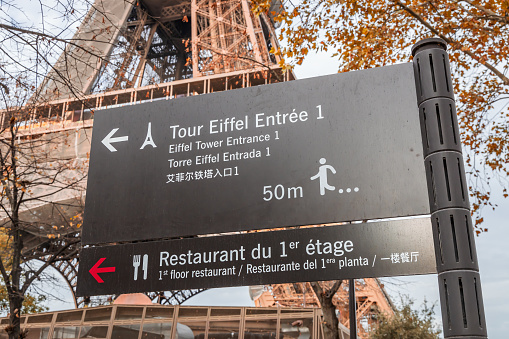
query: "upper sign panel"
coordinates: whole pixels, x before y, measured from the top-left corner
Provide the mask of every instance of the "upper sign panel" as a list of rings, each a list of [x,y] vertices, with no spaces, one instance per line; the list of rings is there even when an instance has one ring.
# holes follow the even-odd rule
[[[100,111],[95,115],[83,234],[83,244],[129,241],[257,229],[425,214],[429,213],[429,208],[412,64],[394,66],[185,98],[150,103]]]

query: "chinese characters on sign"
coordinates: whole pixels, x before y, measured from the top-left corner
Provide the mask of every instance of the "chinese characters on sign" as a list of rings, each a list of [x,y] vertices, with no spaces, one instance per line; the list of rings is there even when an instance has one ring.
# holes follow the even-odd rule
[[[232,168],[225,168],[221,170],[216,168],[217,169],[211,169],[201,170],[193,172],[180,172],[176,174],[168,174],[166,183],[178,183],[186,181],[201,180],[212,179],[218,177],[227,177],[235,175],[235,176],[239,175],[238,172],[238,167],[234,167]]]
[[[390,257],[382,258],[380,259],[383,260],[390,260],[392,264],[406,263],[417,262],[419,254],[419,252],[404,252],[400,253],[391,253]]]

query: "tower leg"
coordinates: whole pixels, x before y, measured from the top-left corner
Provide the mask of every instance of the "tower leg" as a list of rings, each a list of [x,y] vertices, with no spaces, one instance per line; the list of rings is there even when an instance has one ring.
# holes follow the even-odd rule
[[[197,10],[198,8],[196,0],[191,0],[191,38],[192,44],[191,48],[192,50],[192,67],[193,77],[197,77],[201,75],[198,68],[199,53],[198,48],[198,24],[197,19],[198,15]]]

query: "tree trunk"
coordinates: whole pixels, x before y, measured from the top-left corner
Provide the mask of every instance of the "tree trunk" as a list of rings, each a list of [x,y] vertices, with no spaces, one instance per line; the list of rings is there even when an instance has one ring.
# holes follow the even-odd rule
[[[21,334],[20,321],[21,311],[23,300],[23,298],[19,292],[20,291],[13,291],[13,295],[9,295],[10,317],[10,325],[5,328],[5,330],[8,334],[10,339],[21,339],[20,332]]]
[[[324,338],[339,338],[338,319],[336,315],[336,308],[332,302],[332,298],[325,298],[325,300],[321,303],[322,307],[323,318],[323,322]]]
[[[10,315],[10,325],[8,328],[9,339],[22,339],[20,325],[20,321],[22,306],[24,299],[24,294],[21,288],[21,251],[23,247],[23,241],[22,234],[19,230],[14,231],[13,252],[13,257],[10,278],[10,284],[6,284],[8,292]],[[16,217],[14,220],[18,229],[19,228],[17,220],[17,211],[15,211]]]
[[[340,339],[339,335],[339,331],[338,327],[339,323],[338,319],[336,315],[336,308],[333,303],[333,298],[335,294],[341,285],[343,280],[337,280],[334,284],[329,290],[323,290],[318,282],[312,282],[311,285],[318,299],[319,299],[323,315],[323,324],[324,338],[331,339]]]

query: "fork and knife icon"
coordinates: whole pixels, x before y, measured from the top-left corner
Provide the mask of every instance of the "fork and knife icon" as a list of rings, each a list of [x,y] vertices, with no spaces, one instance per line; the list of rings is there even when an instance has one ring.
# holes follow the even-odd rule
[[[138,269],[141,263],[141,255],[134,255],[133,258],[134,276],[134,280],[138,280]],[[143,257],[143,263],[142,267],[143,273],[143,280],[147,280],[148,266],[148,254],[144,254]]]

